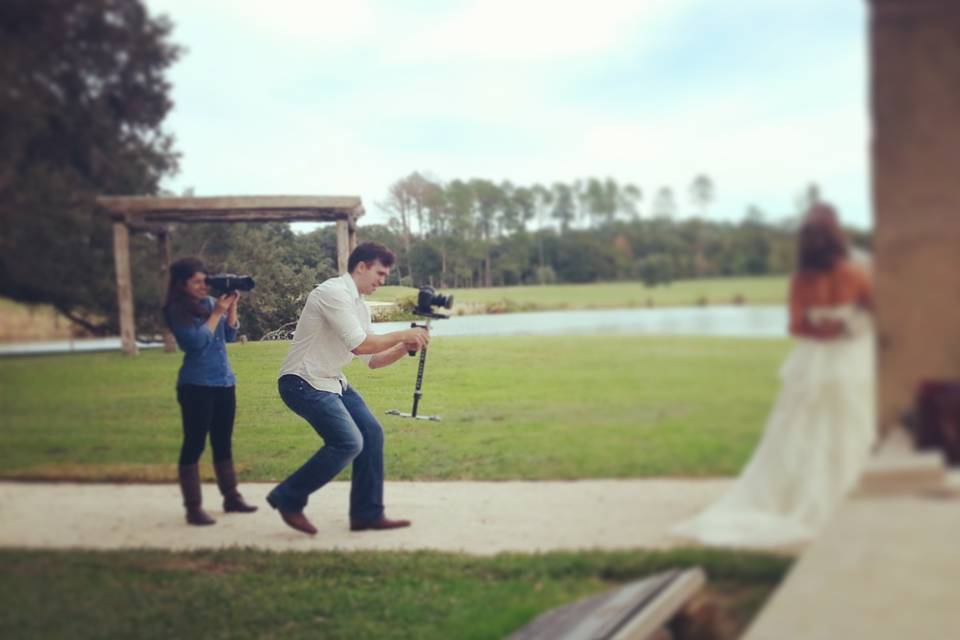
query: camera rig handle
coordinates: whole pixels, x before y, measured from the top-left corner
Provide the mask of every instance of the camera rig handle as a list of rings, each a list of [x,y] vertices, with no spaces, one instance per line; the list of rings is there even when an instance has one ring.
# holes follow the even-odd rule
[[[430,327],[430,319],[447,319],[449,316],[432,312],[424,312],[416,311],[416,315],[426,318],[424,324],[418,324],[415,322],[411,322],[411,328],[423,328],[429,331]],[[408,351],[408,355],[412,357],[416,355],[416,351]],[[425,352],[425,347],[422,351],[420,352]]]
[[[415,322],[411,322],[411,328],[421,328],[425,329],[429,331],[429,318],[424,324],[418,324]],[[418,353],[415,351],[408,351],[408,355],[412,357]],[[426,348],[425,346],[420,353],[425,352]]]

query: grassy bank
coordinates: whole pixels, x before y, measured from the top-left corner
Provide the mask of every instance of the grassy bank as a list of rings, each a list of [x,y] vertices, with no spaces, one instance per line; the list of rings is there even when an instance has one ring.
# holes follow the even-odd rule
[[[639,282],[623,282],[487,288],[454,289],[441,291],[454,294],[455,310],[471,312],[478,307],[492,312],[570,309],[582,309],[742,304],[760,305],[765,304],[782,304],[786,301],[787,281],[785,276],[705,279],[681,281],[655,287],[648,287]],[[380,301],[393,301],[416,294],[416,289],[392,286],[379,289],[370,299]]]
[[[719,602],[725,615],[725,637],[736,638],[787,570],[790,561],[778,557],[710,551],[553,553],[535,556],[504,555],[489,559],[438,553],[305,553],[277,554],[249,550],[185,553],[150,551],[112,552],[64,552],[0,550],[0,626],[6,637],[92,639],[127,637],[163,639],[208,637],[253,638],[360,638],[475,639],[501,638],[547,610],[670,567],[701,565],[711,578],[707,596]]]
[[[789,344],[784,340],[584,336],[580,337],[436,338],[431,344],[420,412],[442,414],[442,423],[414,421],[383,415],[390,407],[409,411],[418,359],[408,358],[390,368],[370,371],[356,360],[346,373],[381,419],[387,434],[388,479],[525,479],[723,475],[736,473],[755,444],[777,389],[776,369]],[[0,359],[0,475],[7,478],[173,480],[180,441],[179,413],[173,386],[182,356],[150,350],[133,359],[110,353]],[[275,376],[288,345],[284,343],[231,344],[230,357],[239,379],[235,456],[246,480],[275,480],[285,476],[319,446],[320,440],[309,426],[285,407],[276,393]]]
[[[84,330],[59,313],[52,307],[48,305],[30,305],[22,304],[6,298],[0,297],[0,343],[7,342],[28,341],[58,339],[68,339],[72,337],[80,337],[86,334]]]

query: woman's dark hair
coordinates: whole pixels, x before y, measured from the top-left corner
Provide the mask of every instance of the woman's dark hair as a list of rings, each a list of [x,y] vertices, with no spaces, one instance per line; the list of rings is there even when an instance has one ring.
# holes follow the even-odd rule
[[[200,301],[190,296],[186,290],[186,282],[198,272],[207,273],[207,268],[201,260],[191,257],[187,257],[178,260],[171,264],[169,271],[169,280],[166,298],[163,308],[163,314],[166,322],[170,327],[175,322],[182,324],[188,324],[195,318],[208,318],[210,313],[206,306]]]
[[[394,264],[395,258],[395,254],[388,248],[384,245],[376,242],[365,242],[357,246],[350,255],[348,259],[348,273],[352,273],[357,265],[361,262],[367,263],[371,263],[378,260],[384,267],[390,267]]]
[[[836,264],[848,256],[848,242],[840,224],[835,209],[826,203],[818,203],[811,206],[804,218],[798,234],[797,267],[799,272],[824,272],[833,269]]]

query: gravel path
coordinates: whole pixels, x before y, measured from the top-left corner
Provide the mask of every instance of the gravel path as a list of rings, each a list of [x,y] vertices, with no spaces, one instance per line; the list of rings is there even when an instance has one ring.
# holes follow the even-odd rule
[[[184,522],[178,488],[171,484],[101,484],[0,482],[0,547],[119,549],[123,548],[210,549],[235,546],[288,551],[309,551],[339,549],[396,550],[429,549],[487,555],[503,552],[534,552],[582,549],[667,548],[681,544],[667,534],[671,526],[697,512],[721,494],[730,479],[647,479],[639,480],[587,480],[564,482],[388,482],[385,490],[388,516],[413,520],[411,528],[388,531],[349,532],[347,514],[349,483],[335,481],[315,494],[305,512],[320,532],[312,538],[288,528],[263,499],[273,485],[248,483],[239,487],[247,500],[261,507],[253,515],[223,514],[215,484],[204,485],[205,507],[218,523],[208,527],[189,527]]]

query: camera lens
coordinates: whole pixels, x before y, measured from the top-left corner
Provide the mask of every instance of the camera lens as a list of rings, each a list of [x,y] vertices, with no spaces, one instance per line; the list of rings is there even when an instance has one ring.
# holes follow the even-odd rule
[[[417,307],[416,312],[422,315],[431,316],[433,307],[451,308],[453,301],[453,295],[445,296],[436,292],[434,288],[429,286],[424,286],[420,288],[417,299]]]

